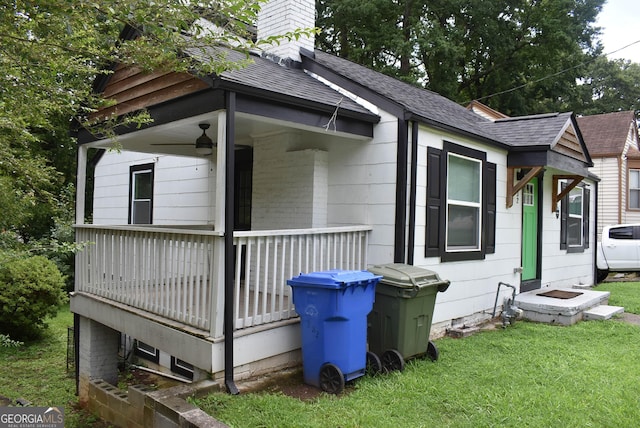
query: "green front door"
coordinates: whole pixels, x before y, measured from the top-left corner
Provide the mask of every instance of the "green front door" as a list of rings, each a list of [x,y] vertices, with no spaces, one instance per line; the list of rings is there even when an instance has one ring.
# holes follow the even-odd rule
[[[522,194],[523,198],[522,253],[522,267],[523,269],[521,281],[525,281],[537,279],[538,237],[538,179],[534,178],[524,186]]]

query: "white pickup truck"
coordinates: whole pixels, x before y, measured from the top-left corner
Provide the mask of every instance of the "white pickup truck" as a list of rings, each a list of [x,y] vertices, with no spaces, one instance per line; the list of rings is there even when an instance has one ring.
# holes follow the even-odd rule
[[[620,224],[618,225],[607,226],[603,228],[601,242],[598,243],[596,264],[597,266],[597,281],[600,282],[604,280],[610,272],[640,272],[640,224]]]

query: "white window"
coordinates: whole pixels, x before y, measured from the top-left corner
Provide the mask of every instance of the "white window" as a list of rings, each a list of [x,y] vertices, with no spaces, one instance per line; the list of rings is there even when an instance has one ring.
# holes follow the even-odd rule
[[[567,243],[569,247],[582,246],[583,224],[583,188],[577,187],[570,191],[569,196],[569,208],[567,222],[568,229],[567,234]]]
[[[481,241],[482,175],[482,164],[480,160],[471,158],[453,153],[448,153],[447,164],[447,199],[446,222],[446,251],[460,251],[479,250]]]
[[[629,209],[640,209],[640,170],[636,169],[629,169],[629,182],[628,186],[629,190]]]
[[[531,183],[527,183],[524,188],[523,191],[523,204],[526,206],[534,206],[534,185]]]
[[[153,194],[153,164],[147,165],[132,166],[130,170],[130,201],[129,224],[152,224]]]

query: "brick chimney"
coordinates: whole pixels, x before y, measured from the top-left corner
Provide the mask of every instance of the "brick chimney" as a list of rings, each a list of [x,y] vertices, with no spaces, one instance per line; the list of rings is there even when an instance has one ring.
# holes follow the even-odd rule
[[[261,11],[258,16],[257,31],[258,38],[261,39],[271,36],[281,35],[296,29],[313,28],[315,25],[315,0],[270,0],[262,5]],[[301,47],[310,50],[314,50],[314,35],[289,41],[283,39],[280,45],[268,45],[262,49],[266,52],[282,59],[289,59],[297,61],[301,61],[299,50]]]

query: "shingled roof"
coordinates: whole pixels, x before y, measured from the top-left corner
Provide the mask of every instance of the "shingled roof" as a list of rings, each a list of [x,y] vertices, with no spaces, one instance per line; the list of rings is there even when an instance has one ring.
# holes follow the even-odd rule
[[[434,126],[473,135],[501,146],[506,145],[503,141],[496,139],[483,125],[491,122],[490,121],[468,110],[464,107],[434,92],[411,85],[348,60],[317,50],[311,52],[302,50],[303,66],[311,66],[316,64],[339,75],[353,86],[373,91],[403,110],[406,118],[413,118]],[[310,67],[312,71],[318,71],[318,67]]]
[[[361,118],[366,117],[372,122],[377,122],[378,116],[352,100],[310,76],[303,70],[288,63],[282,65],[273,59],[251,54],[249,58],[250,62],[244,67],[234,70],[224,72],[218,77],[224,87],[232,85],[234,90],[245,91],[249,87],[254,94],[258,92],[270,99],[285,99],[294,100],[302,105],[312,103],[318,106],[322,105],[331,110],[339,106],[341,114],[345,114]],[[224,49],[227,59],[239,62],[248,59],[244,54],[228,49]]]
[[[622,111],[618,112],[579,117],[578,122],[580,128],[585,142],[589,151],[593,157],[609,157],[622,155],[631,126],[635,123],[635,115],[633,111]],[[638,144],[636,131],[636,148]]]
[[[566,128],[572,117],[572,113],[552,113],[537,115],[505,118],[497,120],[486,126],[495,134],[500,138],[507,141],[514,147],[528,147],[535,146],[552,148]]]
[[[373,91],[400,108],[403,112],[405,118],[409,118],[452,131],[477,137],[483,140],[508,149],[515,148],[544,148],[552,149],[567,128],[567,123],[573,120],[573,113],[557,113],[500,119],[494,122],[434,92],[413,86],[394,78],[372,70],[350,61],[315,49],[315,52],[303,51],[303,66],[312,66],[312,71],[319,69],[311,63],[317,64],[339,75],[352,85]]]

